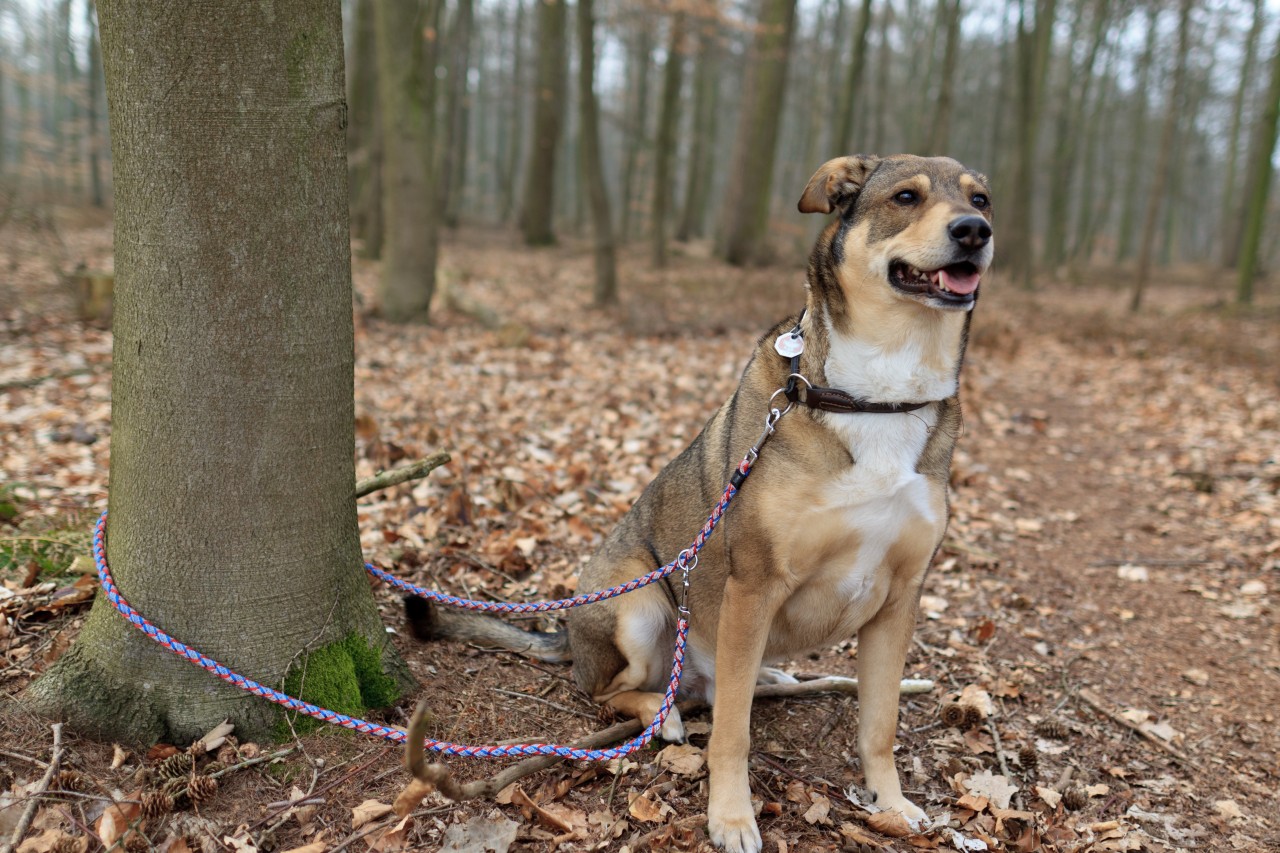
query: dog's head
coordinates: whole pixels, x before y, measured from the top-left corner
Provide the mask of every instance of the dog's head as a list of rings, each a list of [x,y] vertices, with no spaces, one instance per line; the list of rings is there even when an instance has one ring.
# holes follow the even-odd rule
[[[840,213],[840,219],[824,232],[810,263],[818,286],[838,284],[840,292],[829,295],[853,303],[869,301],[884,305],[906,301],[945,311],[967,311],[975,304],[981,280],[993,260],[992,209],[986,177],[949,158],[902,155],[883,158],[860,154],[831,160],[822,166],[810,180],[798,205],[802,213]]]

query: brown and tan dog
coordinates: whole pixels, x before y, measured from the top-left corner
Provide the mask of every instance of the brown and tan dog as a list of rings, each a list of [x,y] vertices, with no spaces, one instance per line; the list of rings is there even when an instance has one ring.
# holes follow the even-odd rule
[[[744,453],[758,437],[774,391],[786,386],[792,362],[775,351],[774,340],[798,325],[803,334],[799,386],[831,387],[875,404],[921,404],[908,411],[866,413],[835,406],[816,408],[810,394],[779,425],[691,575],[691,628],[681,698],[704,698],[713,705],[708,823],[713,842],[731,853],[754,853],[762,847],[752,808],[747,768],[753,691],[756,682],[791,678],[763,665],[857,636],[860,708],[859,749],[866,784],[877,804],[920,822],[925,813],[903,796],[893,758],[899,690],[924,575],[948,523],[947,486],[951,455],[961,422],[957,380],[979,282],[992,261],[991,210],[985,178],[948,158],[858,156],[830,160],[812,177],[799,204],[800,212],[840,213],[821,235],[809,259],[806,311],[777,325],[759,341],[738,387],[687,448],[657,476],[582,571],[578,592],[604,589],[647,573],[671,560],[692,540]],[[418,598],[405,602],[415,635],[470,639],[553,660],[572,658],[576,683],[598,701],[646,721],[656,714],[668,678],[677,610],[679,580],[671,578],[638,591],[570,612],[566,633],[529,633],[487,617],[433,610]],[[661,732],[669,740],[684,739],[679,713],[674,711]]]

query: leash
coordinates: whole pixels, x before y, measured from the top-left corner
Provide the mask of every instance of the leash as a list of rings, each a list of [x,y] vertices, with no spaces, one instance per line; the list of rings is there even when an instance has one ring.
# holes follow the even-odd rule
[[[674,706],[682,674],[689,622],[688,597],[690,572],[697,566],[698,555],[752,469],[765,442],[773,434],[776,424],[792,407],[790,403],[784,409],[770,408],[762,434],[738,465],[720,499],[690,546],[661,568],[626,583],[603,590],[558,600],[521,603],[486,602],[462,598],[426,589],[396,577],[368,562],[364,568],[373,576],[396,587],[447,606],[486,612],[525,613],[547,612],[581,606],[622,595],[659,581],[679,569],[682,575],[682,592],[678,607],[676,639],[671,672],[659,713],[638,736],[609,749],[586,749],[559,744],[538,742],[501,745],[472,745],[424,739],[424,748],[449,755],[480,758],[551,755],[564,758],[600,761],[624,756],[646,746],[665,722]],[[116,586],[106,558],[106,511],[96,523],[92,552],[101,587],[110,603],[138,630],[168,650],[246,692],[321,721],[402,744],[407,738],[402,730],[322,708],[238,674],[226,666],[168,635],[133,608]],[[784,390],[780,388],[770,399],[769,406]]]

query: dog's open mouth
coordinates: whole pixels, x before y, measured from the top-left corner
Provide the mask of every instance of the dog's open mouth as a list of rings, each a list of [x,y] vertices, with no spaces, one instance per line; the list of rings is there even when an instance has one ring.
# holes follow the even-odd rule
[[[889,268],[889,281],[896,288],[908,294],[926,296],[956,305],[965,305],[975,300],[981,277],[979,270],[973,263],[966,261],[953,264],[931,271],[921,270],[903,261],[894,261]]]

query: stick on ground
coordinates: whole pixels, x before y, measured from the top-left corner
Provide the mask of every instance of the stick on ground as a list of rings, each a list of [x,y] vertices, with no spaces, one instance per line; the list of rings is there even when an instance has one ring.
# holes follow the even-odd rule
[[[15,850],[30,826],[42,795],[47,792],[58,771],[62,755],[62,723],[57,723],[52,725],[53,743],[51,757],[46,771],[35,792],[30,795],[30,799],[8,842],[0,849],[0,853],[10,853]]]
[[[1096,711],[1116,723],[1136,733],[1165,752],[1185,766],[1195,769],[1200,769],[1200,765],[1195,761],[1151,732],[1147,731],[1106,706],[1102,699],[1086,688],[1082,688],[1076,694]]]
[[[356,498],[363,497],[374,492],[402,483],[424,478],[433,470],[449,462],[452,456],[446,451],[440,451],[406,466],[382,472],[372,477],[358,481],[356,485]]]

